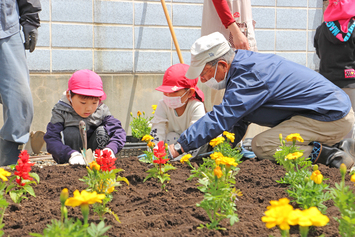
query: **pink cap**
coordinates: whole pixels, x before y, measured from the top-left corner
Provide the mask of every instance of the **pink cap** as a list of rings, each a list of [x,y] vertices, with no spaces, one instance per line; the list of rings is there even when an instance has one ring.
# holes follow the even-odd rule
[[[197,95],[196,98],[200,100],[202,103],[204,100],[204,95],[202,91],[197,87],[198,79],[199,78],[192,79],[188,79],[185,75],[189,67],[189,65],[180,63],[171,66],[167,69],[164,75],[162,85],[156,88],[156,90],[163,92],[170,93],[183,89],[188,88],[194,88]]]
[[[74,93],[86,96],[101,97],[100,100],[102,101],[106,99],[106,95],[104,91],[103,90],[103,84],[101,79],[99,75],[92,71],[87,69],[83,69],[85,70],[80,70],[75,72],[71,77],[68,82],[68,90],[72,91]]]

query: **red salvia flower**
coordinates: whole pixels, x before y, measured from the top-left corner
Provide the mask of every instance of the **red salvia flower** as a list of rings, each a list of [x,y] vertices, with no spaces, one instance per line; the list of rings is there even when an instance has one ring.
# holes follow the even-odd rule
[[[110,171],[114,169],[116,169],[115,164],[115,162],[117,158],[112,158],[111,155],[111,151],[106,150],[102,151],[102,155],[101,152],[99,149],[96,149],[95,151],[96,161],[98,165],[99,163],[101,171]]]
[[[164,146],[164,141],[161,141],[158,143],[158,147],[153,149],[154,153],[154,155],[158,158],[162,158],[166,156],[165,145]]]
[[[24,186],[26,184],[21,182],[23,181],[21,180],[32,180],[34,179],[30,177],[29,173],[31,170],[31,166],[35,165],[34,164],[29,162],[29,156],[26,150],[25,150],[20,153],[17,165],[15,166],[16,170],[16,171],[13,173],[19,177],[16,180],[16,182],[20,185]]]
[[[154,163],[160,164],[164,164],[170,159],[165,159],[159,158],[157,160],[153,160]]]

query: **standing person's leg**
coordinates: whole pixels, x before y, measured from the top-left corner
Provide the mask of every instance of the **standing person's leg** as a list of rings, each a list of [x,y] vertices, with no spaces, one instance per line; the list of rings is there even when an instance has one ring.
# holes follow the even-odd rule
[[[342,88],[342,89],[349,97],[351,101],[352,107],[352,108],[355,112],[355,89],[353,88]],[[354,140],[355,136],[355,124],[354,124],[351,130],[345,137],[346,138],[353,138]]]
[[[342,140],[352,127],[354,122],[354,113],[352,108],[348,115],[341,119],[330,122],[323,122],[301,116],[295,116],[264,132],[256,136],[252,141],[252,149],[258,158],[274,160],[273,156],[280,145],[278,137],[280,133],[286,136],[293,133],[299,133],[304,140],[304,143],[296,142],[296,145],[300,147],[300,150],[304,150],[304,157],[309,157],[313,149],[314,145],[307,145],[310,143],[315,141],[328,146],[332,146]]]
[[[20,33],[16,33],[16,34],[0,40],[0,94],[2,99],[4,124],[0,131],[0,165],[16,164],[21,149],[21,145],[27,142],[29,138],[29,132],[33,117],[33,105],[30,87],[29,84],[29,73],[26,60],[25,51]]]

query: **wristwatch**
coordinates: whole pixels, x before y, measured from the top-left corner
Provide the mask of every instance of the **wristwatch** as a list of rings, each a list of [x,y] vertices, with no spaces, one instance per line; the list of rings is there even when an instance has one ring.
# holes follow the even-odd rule
[[[183,153],[181,148],[182,148],[180,144],[179,143],[175,143],[174,146],[174,148],[179,154],[180,155]]]

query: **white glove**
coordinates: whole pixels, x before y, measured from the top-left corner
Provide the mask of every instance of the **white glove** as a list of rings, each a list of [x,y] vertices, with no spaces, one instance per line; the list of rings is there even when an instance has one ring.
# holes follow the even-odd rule
[[[77,164],[82,165],[86,165],[86,163],[83,157],[80,153],[76,151],[77,152],[74,152],[72,153],[70,158],[69,160],[69,164],[73,165]]]
[[[109,148],[105,148],[101,151],[110,151],[111,153],[111,158],[115,158],[115,155],[113,151],[111,151],[113,150]]]

